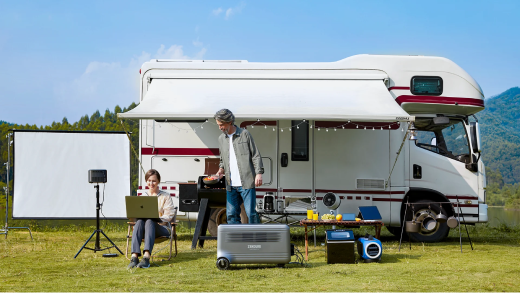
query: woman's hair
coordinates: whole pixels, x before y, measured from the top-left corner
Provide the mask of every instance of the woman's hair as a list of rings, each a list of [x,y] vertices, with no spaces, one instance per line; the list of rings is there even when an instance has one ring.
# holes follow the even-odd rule
[[[234,123],[235,119],[235,117],[233,113],[228,109],[222,109],[217,112],[216,113],[214,116],[215,119],[221,122],[227,123],[232,122],[230,123]]]
[[[146,182],[149,178],[150,177],[154,175],[156,176],[159,182],[161,181],[161,177],[158,171],[154,169],[151,169],[147,171],[145,175],[145,180]]]

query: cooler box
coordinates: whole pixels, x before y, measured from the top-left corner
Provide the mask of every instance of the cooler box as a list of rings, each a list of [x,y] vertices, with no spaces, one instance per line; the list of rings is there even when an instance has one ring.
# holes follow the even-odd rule
[[[331,230],[326,230],[326,259],[328,264],[342,263],[345,264],[354,264],[356,259],[355,254],[355,250],[354,246],[355,240],[354,235],[352,230],[338,229],[333,229]]]

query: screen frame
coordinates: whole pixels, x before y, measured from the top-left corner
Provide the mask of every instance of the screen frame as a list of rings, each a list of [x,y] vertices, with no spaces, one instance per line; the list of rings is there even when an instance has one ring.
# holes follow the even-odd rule
[[[10,129],[9,131],[13,133],[12,156],[13,165],[12,166],[12,178],[13,182],[12,189],[10,193],[12,199],[11,210],[11,216],[13,220],[89,220],[96,219],[96,216],[90,217],[15,217],[14,212],[15,201],[16,163],[15,159],[16,143],[16,133],[19,132],[51,133],[62,133],[71,134],[75,133],[88,134],[113,134],[124,135],[127,137],[128,149],[129,171],[129,196],[132,190],[131,173],[131,132],[117,131],[80,131],[76,130],[72,131],[56,130],[43,130],[21,129]],[[100,214],[101,218],[109,220],[123,220],[128,218],[126,216],[118,217],[106,217]],[[104,186],[100,185],[99,190],[100,201],[102,200],[104,189],[103,191]],[[87,181],[88,170],[85,170],[85,181]],[[96,192],[93,187],[92,194]],[[92,187],[97,184],[91,183]],[[94,206],[92,210],[96,210]]]

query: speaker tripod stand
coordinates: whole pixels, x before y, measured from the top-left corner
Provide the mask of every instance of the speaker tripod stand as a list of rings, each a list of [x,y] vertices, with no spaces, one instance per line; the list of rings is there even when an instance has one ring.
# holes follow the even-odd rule
[[[74,257],[75,259],[83,249],[87,249],[95,251],[93,252],[101,251],[115,247],[119,252],[122,256],[123,254],[121,251],[111,240],[100,228],[100,220],[99,215],[100,211],[99,194],[99,184],[97,184],[93,187],[96,189],[96,198],[97,202],[96,207],[96,229],[87,240],[81,248]],[[100,232],[112,245],[113,246],[102,248],[100,247]],[[86,247],[86,246],[95,234],[96,236],[95,243],[95,247],[93,248]]]

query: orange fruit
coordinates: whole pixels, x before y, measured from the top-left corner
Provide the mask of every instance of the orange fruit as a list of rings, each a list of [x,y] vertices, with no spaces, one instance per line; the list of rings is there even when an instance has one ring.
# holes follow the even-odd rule
[[[336,216],[336,220],[339,221],[343,220],[342,219],[342,214],[337,214]]]

